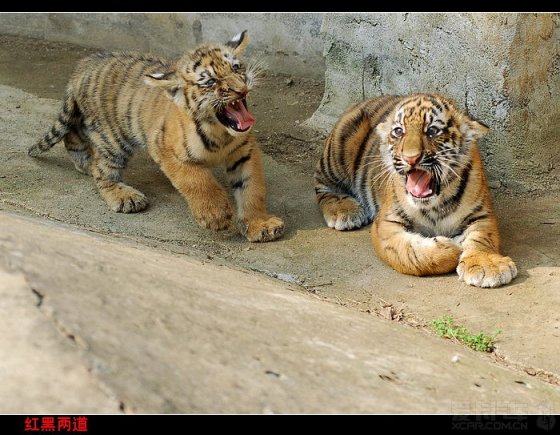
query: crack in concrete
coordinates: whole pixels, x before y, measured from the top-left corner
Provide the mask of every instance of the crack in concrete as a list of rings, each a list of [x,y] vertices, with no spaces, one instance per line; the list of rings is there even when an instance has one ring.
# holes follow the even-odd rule
[[[5,198],[0,197],[0,204],[4,204],[9,206],[16,207],[29,212],[38,217],[44,218],[67,225],[69,224],[62,220],[52,216],[47,213],[42,212],[34,209],[16,201],[12,201]]]
[[[398,42],[401,43],[402,46],[409,51],[412,52],[414,57],[418,57],[418,55],[414,53],[414,47],[409,44],[402,38],[398,38]]]
[[[512,371],[516,373],[520,373],[526,374],[535,378],[542,382],[556,386],[560,386],[560,375],[544,370],[513,361],[506,355],[495,350],[489,354],[492,356],[491,361],[495,364]],[[418,330],[419,329],[431,335],[434,335],[428,322],[412,313],[407,313],[403,316],[394,320],[395,322]],[[375,315],[381,319],[389,320],[379,312],[375,310],[365,310],[361,309],[360,311]],[[326,298],[327,302],[337,303],[337,301]]]
[[[527,366],[521,363],[509,360],[507,356],[497,351],[493,351],[493,358],[494,362],[501,366],[509,369],[515,372],[524,373],[546,383],[557,386],[560,386],[560,376],[551,372],[530,366]]]
[[[128,414],[133,414],[133,412],[131,408],[123,401],[121,401],[123,400],[119,401],[119,410],[121,413]]]
[[[500,352],[494,350],[491,354],[492,356],[491,361],[495,364],[517,373],[522,373],[536,378],[543,382],[556,386],[560,386],[560,375],[537,368],[512,361],[505,355]],[[308,292],[314,287],[333,284],[331,283],[310,285],[305,283],[307,278],[297,277],[293,275],[278,273],[256,268],[249,268],[251,270],[293,285],[300,287]],[[431,335],[434,335],[429,326],[428,322],[412,313],[407,313],[391,321],[419,330],[419,329]],[[358,311],[374,315],[381,319],[388,320],[383,314],[376,310],[358,308]],[[321,300],[338,305],[347,306],[347,304],[324,295]]]
[[[53,308],[44,303],[46,298],[45,294],[35,288],[31,288],[31,291],[38,300],[36,306],[47,318],[53,325],[58,332],[65,338],[71,341],[73,344],[77,345],[84,350],[88,350],[89,347],[85,341],[75,333],[71,332],[71,328],[66,325],[57,317]]]
[[[37,290],[33,288],[31,288],[32,293],[37,297],[37,300],[36,307],[41,307],[43,302],[44,296],[44,295]]]
[[[88,350],[89,347],[85,341],[78,335],[74,333],[57,317],[53,308],[44,304],[46,297],[44,293],[30,286],[29,286],[29,282],[24,271],[21,271],[24,275],[26,281],[34,296],[38,299],[35,305],[39,311],[43,314],[61,336],[71,342],[73,346],[77,346],[81,348],[82,352]],[[122,401],[118,399],[114,391],[96,375],[95,369],[88,359],[82,359],[84,366],[88,373],[90,373],[93,378],[95,383],[112,399],[119,403],[118,410],[123,413],[132,413],[131,408]]]
[[[373,21],[373,22],[367,19],[355,17],[351,17],[350,19],[350,23],[359,25],[363,24],[367,24],[373,27],[375,27],[379,26],[380,23],[378,22]]]
[[[436,26],[436,30],[438,30],[450,36],[453,34],[452,32],[447,30],[440,26]]]

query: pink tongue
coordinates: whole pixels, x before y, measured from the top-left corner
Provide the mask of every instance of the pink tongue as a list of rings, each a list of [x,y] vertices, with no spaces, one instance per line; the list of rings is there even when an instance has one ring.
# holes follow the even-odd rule
[[[227,105],[225,109],[226,116],[231,119],[235,121],[239,130],[245,130],[251,126],[255,121],[253,117],[247,110],[244,103],[238,100],[231,105]]]
[[[413,170],[408,173],[406,184],[406,190],[414,196],[421,198],[429,196],[432,192],[430,188],[431,176],[428,172],[420,170]]]

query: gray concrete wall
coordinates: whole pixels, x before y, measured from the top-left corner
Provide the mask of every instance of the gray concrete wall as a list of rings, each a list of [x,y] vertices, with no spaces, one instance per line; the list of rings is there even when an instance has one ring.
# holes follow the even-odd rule
[[[311,76],[315,78],[322,78],[324,74],[324,61],[322,55],[322,41],[319,34],[323,14],[254,13],[35,13],[0,13],[0,33],[32,37],[112,50],[136,50],[171,56],[178,55],[204,41],[226,41],[242,30],[248,29],[251,40],[247,54],[261,57],[275,71],[291,74]]]
[[[560,189],[560,14],[397,14],[330,14],[325,16],[322,28],[327,69],[325,94],[320,107],[309,122],[314,127],[331,128],[343,109],[355,102],[383,94],[403,94],[435,91],[450,95],[465,110],[491,127],[491,132],[481,144],[492,187],[507,187],[516,191]]]
[[[270,13],[210,14],[190,13],[168,14],[70,14],[0,14],[0,32],[111,49],[129,49],[176,55],[202,41],[227,39],[242,29],[248,29],[252,40],[248,54],[261,56],[274,71],[318,78],[325,76],[326,86],[322,103],[308,124],[316,128],[329,129],[347,106],[362,99],[384,94],[438,91],[454,98],[462,108],[491,127],[491,132],[481,143],[492,187],[518,191],[560,190],[560,14],[408,14],[274,14]]]

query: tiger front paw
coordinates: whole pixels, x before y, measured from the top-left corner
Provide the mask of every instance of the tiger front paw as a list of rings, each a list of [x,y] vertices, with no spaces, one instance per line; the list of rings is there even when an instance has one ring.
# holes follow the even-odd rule
[[[510,257],[506,257],[495,253],[479,252],[465,252],[461,257],[457,269],[458,277],[467,284],[479,287],[488,288],[498,287],[509,283],[517,276],[517,269]]]
[[[369,217],[362,206],[354,200],[349,198],[343,198],[336,201],[325,204],[322,208],[324,218],[328,226],[339,231],[355,230],[365,225],[370,221]]]
[[[254,217],[250,219],[242,219],[239,223],[241,233],[251,242],[267,242],[275,240],[281,237],[284,233],[284,223],[280,218],[270,215],[263,215],[265,216]]]
[[[232,217],[234,212],[232,207],[227,198],[223,198],[219,199],[215,198],[212,202],[202,203],[191,207],[192,212],[198,224],[202,227],[218,231],[228,229],[231,225]]]
[[[115,183],[115,184],[105,189],[100,190],[101,195],[111,210],[118,213],[136,213],[142,211],[148,206],[149,202],[146,196],[141,192],[123,183]]]

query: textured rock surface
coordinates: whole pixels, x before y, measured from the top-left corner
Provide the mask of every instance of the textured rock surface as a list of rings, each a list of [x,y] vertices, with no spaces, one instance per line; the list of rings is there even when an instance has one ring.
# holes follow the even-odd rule
[[[226,41],[242,30],[248,29],[251,42],[246,54],[261,57],[275,70],[290,74],[297,73],[315,77],[322,77],[324,70],[324,62],[321,55],[322,45],[319,34],[323,14],[235,13],[48,13],[32,14],[28,13],[0,13],[0,33],[10,34],[78,44],[85,46],[113,50],[135,50],[170,56],[178,55],[200,43],[207,41]]]
[[[143,413],[236,412],[261,413],[280,412],[303,413],[361,412],[454,413],[557,413],[560,409],[559,388],[496,366],[489,359],[457,345],[375,317],[290,291],[288,286],[265,277],[108,238],[75,231],[66,226],[0,213],[0,296],[2,351],[10,354],[0,359],[3,382],[0,394],[0,412],[59,412],[64,409],[98,412],[114,412],[115,399],[101,400],[100,387],[118,399],[121,410]]]
[[[518,191],[560,189],[560,59],[560,14],[398,14],[327,14],[322,27],[327,68],[325,93],[321,106],[310,121],[311,125],[330,129],[344,109],[354,102],[383,94],[406,94],[414,92],[441,92],[454,98],[462,108],[491,127],[491,132],[481,144],[492,184]]]
[[[80,413],[117,413],[120,405],[109,392],[105,391],[83,363],[79,348],[74,340],[60,334],[59,325],[42,310],[43,297],[31,289],[23,274],[15,272],[9,273],[0,265],[0,377],[1,381],[0,396],[0,413],[18,413],[57,414]],[[6,253],[2,252],[3,259],[0,263],[10,262]],[[15,251],[9,255],[19,255]],[[2,230],[7,229],[0,224]]]

